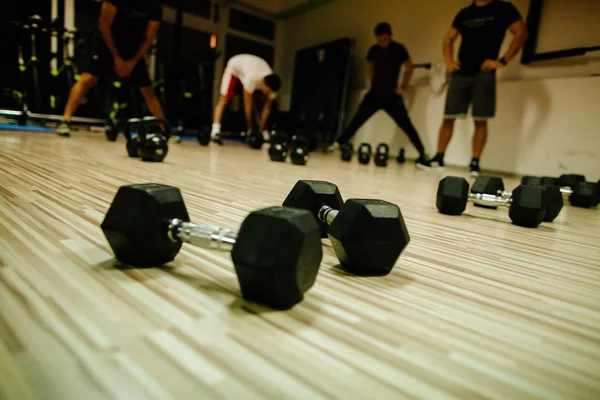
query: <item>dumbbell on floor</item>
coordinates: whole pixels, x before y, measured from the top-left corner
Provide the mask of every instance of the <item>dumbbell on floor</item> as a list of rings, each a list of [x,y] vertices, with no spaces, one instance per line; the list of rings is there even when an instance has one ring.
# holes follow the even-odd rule
[[[333,248],[343,268],[358,275],[386,275],[391,271],[399,257],[410,241],[410,237],[398,205],[380,200],[358,199],[349,199],[344,203],[336,185],[332,183],[323,181],[298,181],[283,203],[284,206],[302,208],[311,212],[320,222],[322,237],[329,237]]]
[[[179,189],[171,186],[149,183],[120,187],[101,226],[105,236],[117,259],[126,264],[141,267],[157,266],[172,261],[181,249],[183,243],[188,243],[201,248],[230,251],[243,296],[247,300],[263,304],[276,309],[287,309],[302,301],[304,293],[314,284],[322,256],[319,227],[309,211],[295,208],[273,207],[253,212],[243,222],[238,233],[210,225],[197,224],[190,222],[187,210]]]
[[[544,219],[547,207],[547,198],[544,189],[538,186],[529,186],[523,185],[516,188],[513,192],[511,198],[505,198],[488,194],[474,193],[469,193],[469,183],[463,178],[450,176],[441,180],[438,187],[436,205],[440,213],[448,215],[460,215],[464,212],[469,201],[492,206],[504,206],[509,207],[509,216],[512,222],[516,225],[526,227],[538,227]]]
[[[522,180],[522,184],[537,185],[556,185],[560,186],[560,192],[568,197],[570,204],[575,207],[584,208],[588,208],[595,207],[600,201],[600,191],[598,185],[590,182],[586,182],[585,176],[581,175],[569,174],[571,175],[563,175],[559,178],[547,177],[523,176]]]
[[[499,196],[507,199],[512,197],[512,192],[506,191],[504,189],[504,184],[501,177],[484,176],[482,175],[477,178],[471,189],[471,193],[478,193]],[[545,185],[532,185],[541,187],[546,192],[547,202],[547,207],[544,222],[553,222],[560,213],[564,204],[560,189],[558,186]],[[484,204],[475,203],[474,205],[483,207],[496,209],[497,205],[488,206]]]

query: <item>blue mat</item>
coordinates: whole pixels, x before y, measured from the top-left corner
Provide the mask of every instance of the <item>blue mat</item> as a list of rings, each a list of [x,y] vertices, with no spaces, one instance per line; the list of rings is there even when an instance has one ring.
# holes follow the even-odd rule
[[[46,127],[35,125],[26,125],[22,126],[15,123],[5,123],[0,125],[0,130],[22,131],[37,132],[51,133],[55,133],[55,130]]]

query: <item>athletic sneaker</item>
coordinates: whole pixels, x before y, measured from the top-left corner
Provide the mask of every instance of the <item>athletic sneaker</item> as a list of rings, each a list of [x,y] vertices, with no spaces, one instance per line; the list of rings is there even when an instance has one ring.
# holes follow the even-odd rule
[[[215,143],[221,145],[223,144],[220,133],[214,133],[212,134],[211,135],[211,140]]]
[[[427,159],[427,158],[423,153],[415,162],[415,166],[420,169],[425,170],[431,170],[431,164]]]
[[[430,160],[431,167],[440,171],[443,171],[445,166],[443,158],[444,157],[439,154],[438,153],[435,157]]]
[[[340,150],[340,144],[336,142],[333,143],[327,147],[326,147],[324,151],[327,153],[333,153]]]
[[[472,161],[469,166],[469,172],[471,177],[478,177],[480,174],[480,167],[478,162],[476,161]]]
[[[62,120],[56,129],[56,134],[59,136],[68,137],[72,136],[70,134],[70,123]]]
[[[178,144],[176,143],[181,143],[181,137],[177,135],[171,135],[168,140],[168,143],[173,143]]]

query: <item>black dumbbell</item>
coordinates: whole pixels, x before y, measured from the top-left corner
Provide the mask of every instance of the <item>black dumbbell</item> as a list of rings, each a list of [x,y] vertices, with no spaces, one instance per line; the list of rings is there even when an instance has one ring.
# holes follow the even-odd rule
[[[341,156],[341,160],[347,162],[351,161],[353,154],[354,150],[352,144],[350,143],[340,144]]]
[[[171,186],[150,183],[124,186],[119,189],[101,226],[104,234],[117,259],[123,263],[139,267],[158,266],[172,261],[181,249],[183,243],[188,243],[201,248],[226,251],[230,251],[241,289],[244,298],[277,309],[287,309],[302,301],[304,292],[314,285],[322,257],[322,251],[319,228],[312,214],[305,210],[295,208],[273,207],[255,211],[244,220],[238,233],[215,226],[191,223],[180,190]]]
[[[512,193],[505,190],[502,178],[498,177],[484,176],[482,175],[477,178],[471,189],[471,193],[476,193],[485,194],[503,197],[508,199],[512,197]],[[533,186],[539,186],[545,190],[547,199],[547,207],[544,222],[553,222],[560,213],[564,204],[561,192],[559,187],[554,185],[538,184],[532,185]],[[496,205],[488,205],[476,203],[473,205],[481,207],[497,209]]]
[[[381,143],[377,146],[376,150],[374,160],[375,165],[381,167],[387,167],[388,163],[389,153],[389,147],[386,143]]]
[[[343,268],[358,275],[384,275],[390,272],[401,254],[411,240],[400,210],[397,205],[381,200],[357,199],[350,199],[344,203],[336,185],[332,183],[323,181],[301,181],[297,182],[283,203],[284,206],[300,208],[310,211],[320,222],[322,237],[329,237],[333,248]]]
[[[115,118],[108,118],[105,125],[105,133],[107,140],[113,142],[117,140],[119,131],[119,123],[117,119]]]
[[[511,198],[478,193],[469,193],[469,183],[463,178],[450,176],[440,180],[438,187],[436,205],[439,212],[448,215],[461,215],[465,210],[468,201],[477,202],[483,204],[509,207],[509,216],[512,222],[516,225],[526,227],[538,227],[543,221],[548,207],[546,193],[542,187],[522,185],[514,189]]]
[[[367,143],[363,143],[359,146],[358,151],[358,159],[360,164],[369,164],[371,158],[372,152],[372,148],[370,144]]]
[[[247,142],[250,148],[255,149],[261,149],[264,143],[264,138],[261,132],[253,131],[248,135],[247,140]]]
[[[290,155],[291,160],[293,165],[306,165],[308,161],[309,157],[309,150],[308,141],[303,136],[295,135],[292,138],[292,149]]]
[[[537,184],[547,185],[551,184],[560,186],[560,192],[564,195],[568,196],[569,202],[572,206],[582,208],[588,208],[595,207],[600,199],[600,193],[596,184],[590,182],[586,182],[584,175],[563,175],[559,178],[545,177],[526,176],[522,178],[522,184],[538,185]]]
[[[396,159],[397,163],[402,164],[406,163],[405,162],[405,150],[402,146],[399,151],[399,153]]]
[[[482,175],[482,176],[477,177],[471,188],[471,193],[480,194],[485,194],[496,195],[500,192],[504,192],[505,188],[502,178],[499,177],[487,176]],[[475,203],[474,205],[479,207],[497,209],[497,205],[490,205]]]

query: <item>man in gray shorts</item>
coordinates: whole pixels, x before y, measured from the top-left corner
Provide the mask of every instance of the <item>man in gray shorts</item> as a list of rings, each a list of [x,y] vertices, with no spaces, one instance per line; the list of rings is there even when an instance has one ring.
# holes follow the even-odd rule
[[[478,175],[480,171],[479,161],[487,139],[487,120],[495,116],[496,106],[496,70],[504,67],[516,56],[527,38],[527,29],[519,12],[511,3],[500,0],[474,0],[471,5],[461,10],[456,16],[450,29],[444,38],[444,54],[450,78],[450,82],[446,100],[445,115],[439,134],[438,152],[430,162],[435,167],[444,168],[444,155],[453,133],[455,118],[465,118],[472,103],[472,113],[475,123],[475,133],[473,139],[472,159],[468,171],[473,175]],[[508,51],[498,60],[499,54],[507,29],[511,31],[514,36]],[[453,44],[459,34],[463,37],[459,53],[459,62],[453,59]]]

